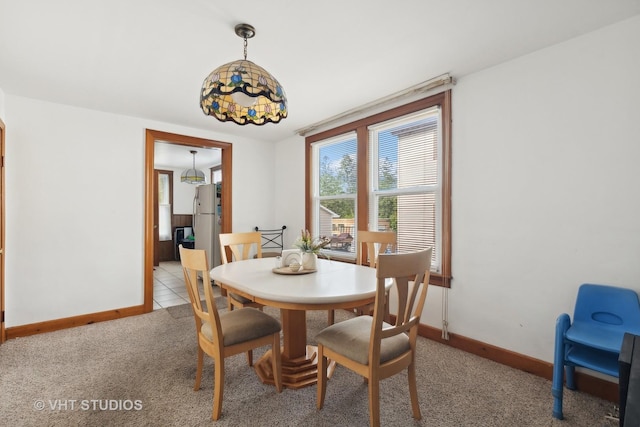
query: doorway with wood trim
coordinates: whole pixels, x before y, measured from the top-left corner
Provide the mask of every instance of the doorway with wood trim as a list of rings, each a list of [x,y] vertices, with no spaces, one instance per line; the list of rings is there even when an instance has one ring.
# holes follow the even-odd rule
[[[171,144],[202,148],[217,148],[221,150],[221,170],[222,174],[221,197],[221,205],[222,209],[221,216],[220,232],[224,233],[232,230],[231,216],[232,208],[231,204],[232,144],[224,142],[182,135],[147,129],[145,140],[145,243],[144,270],[144,311],[149,312],[153,310],[153,279],[154,257],[154,243],[157,232],[157,225],[155,211],[157,211],[156,204],[157,182],[155,178],[155,171],[154,150],[156,141]]]

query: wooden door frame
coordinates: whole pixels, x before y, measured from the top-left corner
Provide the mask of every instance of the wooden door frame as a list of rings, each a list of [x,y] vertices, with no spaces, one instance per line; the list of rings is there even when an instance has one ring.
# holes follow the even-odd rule
[[[0,344],[6,340],[5,321],[5,295],[4,291],[5,275],[5,127],[4,123],[0,118],[0,203]]]
[[[225,142],[176,134],[154,130],[146,129],[145,134],[145,214],[144,237],[145,244],[144,253],[144,312],[153,312],[153,270],[154,218],[153,214],[154,206],[154,199],[153,195],[156,190],[154,166],[154,150],[156,141],[161,141],[173,144],[204,148],[220,148],[222,153],[222,179],[221,200],[222,210],[220,232],[224,233],[231,232],[232,228],[232,180],[232,144]]]

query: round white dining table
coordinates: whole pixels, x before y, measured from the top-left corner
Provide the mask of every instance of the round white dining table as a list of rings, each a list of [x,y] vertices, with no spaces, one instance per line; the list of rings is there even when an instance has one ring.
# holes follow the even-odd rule
[[[306,322],[306,310],[322,310],[360,307],[374,301],[376,290],[376,269],[354,264],[322,259],[318,259],[315,272],[303,274],[293,274],[286,270],[279,270],[286,274],[278,274],[274,272],[275,258],[258,258],[231,262],[214,267],[210,273],[211,278],[222,288],[264,305],[280,309],[283,335],[282,358],[283,384],[289,388],[299,388],[316,383],[317,367],[316,346],[307,345]],[[273,383],[269,350],[255,365],[256,371],[263,382]]]

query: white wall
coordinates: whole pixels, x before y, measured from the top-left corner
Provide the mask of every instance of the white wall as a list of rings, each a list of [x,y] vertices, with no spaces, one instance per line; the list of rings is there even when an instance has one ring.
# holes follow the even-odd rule
[[[193,205],[195,194],[195,190],[196,186],[192,184],[181,182],[181,176],[182,170],[174,169],[173,178],[173,187],[174,191],[173,198],[173,214],[193,214]]]
[[[249,140],[229,139],[222,134],[180,127],[173,125],[94,111],[6,95],[6,298],[5,302],[7,327],[138,305],[143,303],[144,148],[146,128],[229,142],[233,143],[233,230],[247,230],[258,221],[272,222],[272,172],[273,152],[271,144]],[[256,180],[241,171],[245,164],[254,165],[251,170],[262,179]]]
[[[4,122],[5,112],[5,96],[4,92],[0,87],[0,120],[1,118]]]
[[[640,199],[637,186],[640,181],[640,82],[637,77],[640,72],[640,18],[636,18],[471,75],[458,76],[458,83],[453,89],[453,219],[453,280],[449,295],[449,331],[539,359],[552,362],[555,319],[562,312],[572,313],[578,286],[586,281],[640,289]],[[276,181],[282,185],[276,214],[285,217],[291,212],[290,222],[304,225],[303,208],[286,206],[288,200],[304,199],[303,179],[287,181],[286,177],[303,173],[304,140],[300,137],[279,143],[277,159],[289,168],[276,168]],[[433,287],[429,290],[423,323],[441,328],[443,289]]]
[[[461,78],[453,92],[453,284],[450,295],[450,327],[460,334],[548,361],[552,360],[554,326],[557,315],[563,311],[572,314],[577,287],[584,282],[612,284],[640,290],[640,200],[636,186],[639,181],[640,87],[637,76],[640,69],[640,17],[475,74]]]
[[[300,230],[305,227],[305,205],[304,201],[305,173],[305,142],[303,137],[294,136],[277,144],[275,150],[274,182],[277,187],[275,209],[276,226],[287,225],[284,235],[284,248],[292,248],[295,241],[300,234]]]

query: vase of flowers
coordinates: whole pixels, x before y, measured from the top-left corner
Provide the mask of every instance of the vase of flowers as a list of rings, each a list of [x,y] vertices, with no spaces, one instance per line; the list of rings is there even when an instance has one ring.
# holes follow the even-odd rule
[[[300,249],[302,253],[302,270],[316,270],[316,265],[317,255],[321,249],[327,246],[330,242],[330,240],[324,236],[312,237],[308,230],[301,230],[301,235],[294,244],[294,246]]]

